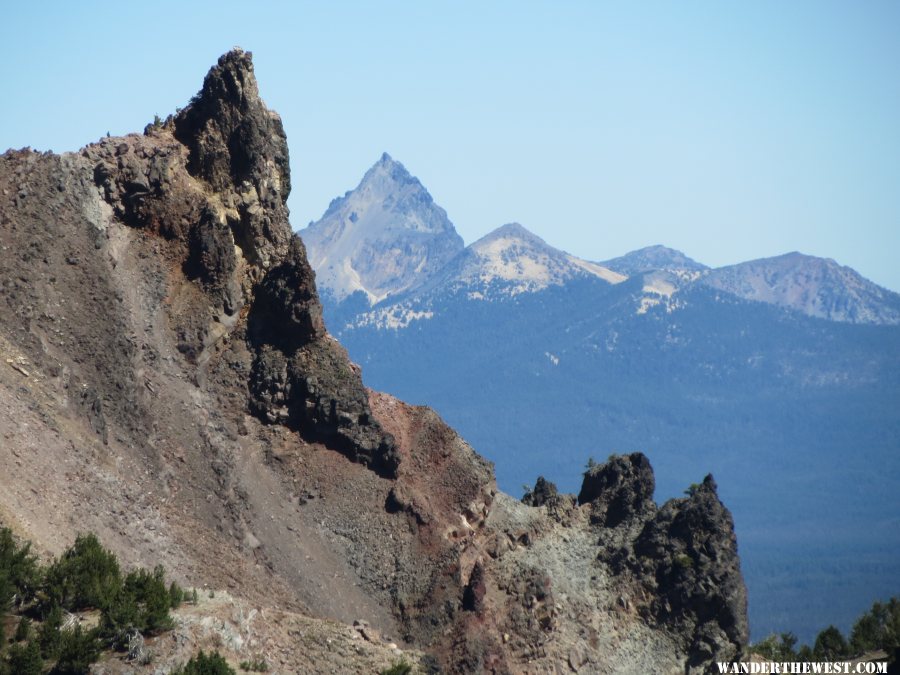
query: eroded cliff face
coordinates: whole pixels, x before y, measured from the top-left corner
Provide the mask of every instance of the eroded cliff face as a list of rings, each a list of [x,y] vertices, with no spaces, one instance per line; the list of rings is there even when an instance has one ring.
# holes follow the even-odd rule
[[[93,530],[128,563],[163,564],[186,585],[224,588],[251,605],[295,610],[322,619],[369,622],[369,634],[424,650],[448,672],[545,672],[552,671],[681,672],[737,650],[746,638],[745,610],[735,599],[743,590],[729,515],[706,482],[691,498],[657,509],[652,500],[652,471],[644,457],[620,458],[590,472],[579,500],[540,485],[527,505],[497,492],[491,467],[433,413],[364,389],[358,369],[325,329],[314,281],[301,240],[291,233],[286,205],[290,184],[287,146],[281,122],[260,100],[250,54],[236,49],[221,58],[187,108],[137,135],[103,139],[72,155],[11,151],[0,157],[0,366],[0,434],[5,474],[0,484],[0,519],[51,553],[63,549],[78,531]],[[268,659],[281,673],[306,668],[273,641]],[[679,555],[694,561],[684,572]]]

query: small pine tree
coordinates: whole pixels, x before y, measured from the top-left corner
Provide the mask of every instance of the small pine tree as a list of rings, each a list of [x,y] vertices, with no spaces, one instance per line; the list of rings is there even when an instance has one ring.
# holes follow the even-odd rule
[[[20,603],[29,601],[33,598],[40,576],[36,556],[30,552],[30,543],[19,545],[9,528],[0,528],[0,606],[5,609],[14,594],[18,594]]]
[[[815,641],[813,648],[813,654],[818,661],[837,661],[849,654],[849,648],[845,639],[838,628],[832,625],[819,633]]]
[[[182,668],[173,671],[172,675],[236,675],[236,672],[230,667],[222,656],[218,652],[214,652],[207,655],[201,650],[196,656],[191,658]]]
[[[122,649],[126,647],[128,635],[139,628],[139,610],[135,598],[123,588],[102,612],[99,626],[100,634],[109,641],[112,647],[116,649]]]
[[[0,616],[6,612],[7,612],[12,602],[14,591],[13,586],[9,579],[8,575],[5,570],[0,569]]]
[[[139,630],[143,633],[152,633],[172,628],[173,621],[169,613],[171,606],[171,597],[164,581],[165,574],[162,566],[157,566],[152,573],[142,569],[129,573],[125,581],[125,590],[134,597],[139,609]]]
[[[58,605],[53,605],[44,618],[38,634],[38,642],[42,656],[48,659],[56,657],[59,651],[61,639],[61,629],[63,621],[62,608]]]
[[[52,671],[53,675],[82,675],[89,672],[90,665],[98,660],[101,650],[96,630],[83,630],[80,625],[76,625],[74,629],[62,631],[61,636],[58,660]]]
[[[93,608],[105,608],[117,594],[122,584],[121,571],[116,556],[101,545],[94,534],[82,534],[77,537],[75,543],[56,561],[48,568],[45,577],[45,593],[54,602],[71,611]]]

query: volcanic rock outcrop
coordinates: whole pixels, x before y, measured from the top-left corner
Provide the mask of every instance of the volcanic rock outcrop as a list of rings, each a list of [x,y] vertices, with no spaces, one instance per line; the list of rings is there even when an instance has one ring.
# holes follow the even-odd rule
[[[0,394],[3,477],[0,481],[0,519],[49,554],[61,551],[77,531],[92,530],[128,564],[163,565],[184,585],[224,589],[247,606],[293,611],[331,622],[328,634],[359,638],[353,622],[392,651],[415,646],[446,672],[682,672],[737,653],[746,638],[743,589],[730,519],[708,480],[688,498],[655,509],[652,470],[643,456],[618,457],[590,470],[578,501],[543,482],[531,492],[530,506],[496,491],[492,468],[433,412],[363,388],[359,370],[325,329],[312,271],[301,241],[291,231],[286,203],[291,181],[282,122],[259,99],[250,53],[234,49],[211,69],[199,94],[180,113],[147,126],[144,134],[105,139],[69,155],[10,150],[0,160]],[[253,644],[277,672],[305,672],[269,635],[256,633],[226,646],[235,661]],[[342,644],[337,669],[361,672],[369,668]]]

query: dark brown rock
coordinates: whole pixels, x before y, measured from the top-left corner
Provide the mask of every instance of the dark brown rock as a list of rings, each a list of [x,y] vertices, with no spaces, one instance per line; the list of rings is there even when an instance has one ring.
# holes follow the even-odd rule
[[[709,474],[699,486],[692,486],[688,498],[669,500],[646,525],[633,545],[637,560],[632,564],[654,597],[649,607],[653,620],[673,627],[683,635],[689,647],[691,665],[699,667],[711,660],[734,660],[748,640],[747,595],[741,572],[732,516],[718,498],[715,481]]]
[[[476,562],[470,575],[469,580],[464,589],[463,596],[463,609],[467,611],[476,612],[481,612],[484,608],[484,598],[486,594],[486,590],[485,571],[483,566],[480,562]]]
[[[544,505],[558,497],[558,491],[555,484],[545,479],[543,476],[539,476],[533,489],[527,492],[522,498],[522,502],[530,506],[538,507]]]
[[[321,307],[314,283],[314,275],[307,261],[302,241],[296,236],[291,240],[286,257],[267,273],[259,287],[249,315],[248,335],[255,354],[250,383],[251,409],[268,422],[285,424],[299,431],[309,439],[323,441],[354,459],[389,475],[394,474],[398,461],[393,441],[372,416],[359,369],[351,363],[345,350],[325,332]]]
[[[215,192],[237,191],[235,203],[239,216],[232,224],[236,241],[249,261],[266,267],[285,253],[291,236],[285,205],[291,188],[288,147],[280,116],[266,108],[259,95],[250,52],[235,49],[221,57],[205,78],[202,89],[187,107],[173,119],[175,137],[189,149],[188,169],[191,173],[207,182]]]
[[[585,473],[582,486],[578,496],[578,504],[592,504],[592,520],[608,527],[614,527],[625,521],[629,521],[645,515],[654,509],[653,495],[655,488],[655,479],[648,458],[640,452],[628,455],[611,457],[608,462],[591,466]]]

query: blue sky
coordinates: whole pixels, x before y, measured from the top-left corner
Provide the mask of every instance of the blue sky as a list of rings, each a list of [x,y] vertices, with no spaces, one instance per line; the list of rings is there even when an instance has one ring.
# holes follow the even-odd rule
[[[896,291],[900,285],[900,2],[688,2],[678,3],[520,2],[344,2],[242,3],[5,2],[0,33],[5,50],[0,111],[0,149],[30,145],[38,149],[73,150],[107,133],[138,131],[157,114],[164,116],[188,101],[217,57],[235,44],[252,51],[263,97],[283,118],[290,142],[294,189],[290,203],[295,229],[320,216],[331,199],[356,185],[365,170],[386,150],[420,178],[469,243],[505,222],[519,221],[554,245],[589,259],[609,258],[648,244],[665,243],[713,266],[796,250],[833,259]]]

